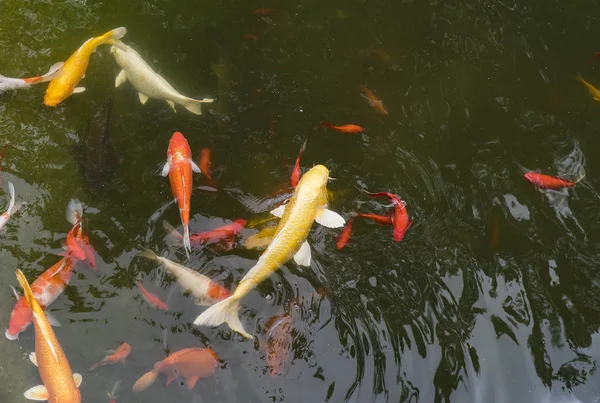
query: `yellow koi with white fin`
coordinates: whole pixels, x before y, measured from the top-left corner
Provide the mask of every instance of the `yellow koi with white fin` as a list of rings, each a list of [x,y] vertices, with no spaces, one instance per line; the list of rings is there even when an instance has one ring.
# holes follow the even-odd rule
[[[75,52],[71,56],[64,64],[60,70],[59,76],[50,82],[45,93],[44,102],[46,106],[54,107],[66,99],[73,93],[83,92],[86,89],[82,87],[76,87],[77,85],[85,75],[91,55],[99,45],[105,44],[112,40],[117,40],[123,37],[128,31],[124,26],[110,31],[101,36],[89,39]]]
[[[338,228],[344,225],[345,221],[339,214],[327,209],[328,202],[326,185],[329,179],[329,171],[324,165],[317,165],[302,176],[288,204],[279,207],[271,212],[273,215],[282,217],[274,233],[274,238],[253,268],[243,278],[232,296],[212,306],[196,318],[193,324],[198,325],[215,326],[225,322],[234,330],[248,338],[253,337],[245,331],[238,316],[238,302],[251,291],[253,287],[265,280],[274,272],[293,257],[297,264],[310,267],[311,255],[310,247],[306,241],[309,232],[314,221],[331,228]]]

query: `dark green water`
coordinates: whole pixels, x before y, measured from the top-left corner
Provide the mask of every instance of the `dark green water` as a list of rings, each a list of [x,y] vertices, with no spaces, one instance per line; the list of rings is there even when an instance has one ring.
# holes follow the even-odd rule
[[[98,253],[98,273],[80,264],[66,292],[50,308],[64,326],[54,329],[75,371],[84,373],[82,391],[85,402],[106,402],[115,380],[122,380],[121,402],[442,402],[597,402],[600,397],[596,360],[600,357],[600,218],[597,191],[599,106],[573,77],[579,72],[591,83],[600,85],[600,77],[588,60],[600,47],[599,2],[472,1],[357,1],[248,2],[166,1],[121,2],[41,1],[0,1],[0,73],[13,77],[33,76],[68,56],[88,38],[122,25],[130,29],[124,41],[138,50],[152,66],[186,96],[218,98],[199,118],[182,109],[175,115],[164,102],[153,100],[142,106],[129,82],[114,90],[117,67],[106,46],[93,55],[83,85],[88,89],[53,109],[42,106],[45,85],[0,95],[0,139],[10,147],[2,163],[2,206],[8,203],[7,180],[15,182],[18,198],[29,203],[0,233],[0,322],[7,326],[14,299],[8,285],[16,285],[14,270],[20,267],[31,280],[56,262],[70,224],[63,218],[68,201],[75,196],[84,203],[91,239]],[[250,219],[270,210],[272,194],[286,183],[302,141],[309,139],[302,167],[322,163],[332,170],[333,209],[347,216],[359,204],[364,211],[385,212],[385,205],[368,201],[355,187],[400,194],[414,222],[402,243],[392,242],[390,229],[357,220],[352,244],[340,252],[334,248],[338,232],[315,225],[309,238],[313,252],[313,267],[301,270],[291,262],[245,297],[241,312],[245,329],[258,336],[271,316],[279,314],[296,298],[294,340],[287,370],[275,380],[269,375],[263,350],[225,328],[197,328],[190,324],[201,311],[154,264],[134,256],[144,246],[234,287],[260,255],[240,246],[256,230],[245,230],[232,251],[217,253],[204,248],[187,261],[181,249],[169,246],[160,221],[179,223],[168,180],[159,175],[173,131],[184,132],[195,156],[204,147],[212,148],[214,176],[222,188],[217,194],[193,191],[191,231],[206,230],[238,218]],[[223,360],[215,377],[200,380],[192,392],[177,384],[164,388],[164,375],[145,393],[132,394],[132,383],[171,350],[210,345]],[[91,118],[110,96],[113,100],[112,140],[117,164],[103,191],[93,191],[81,170],[82,148]],[[25,355],[34,349],[31,328],[16,342],[0,341],[0,402],[22,402],[22,392],[41,381]],[[539,192],[522,178],[524,168],[569,176],[584,167],[588,176],[573,190]],[[134,348],[126,367],[116,365],[88,373],[84,370],[124,339]],[[168,314],[150,309],[133,286],[136,276],[171,305]],[[349,136],[315,127],[322,120],[366,126],[366,134]],[[366,85],[384,100],[390,116],[378,115],[359,94],[358,85]],[[275,8],[267,17],[252,15],[252,9]],[[195,186],[205,185],[204,177],[195,176]]]

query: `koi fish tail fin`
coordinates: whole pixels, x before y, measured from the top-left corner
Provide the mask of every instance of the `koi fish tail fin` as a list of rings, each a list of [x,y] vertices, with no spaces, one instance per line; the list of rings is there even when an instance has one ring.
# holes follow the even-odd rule
[[[189,254],[191,251],[191,246],[190,239],[189,228],[188,224],[185,224],[184,227],[184,232],[183,241],[186,254],[189,258]]]
[[[162,221],[163,227],[167,232],[168,232],[170,236],[177,240],[181,241],[183,240],[183,236],[171,225],[165,220]]]
[[[47,73],[41,76],[30,78],[24,79],[24,81],[30,84],[41,83],[50,81],[55,79],[59,77],[63,74],[62,68],[65,62],[58,62],[52,65]]]
[[[145,249],[137,254],[139,255],[137,256],[141,256],[151,260],[155,260],[158,261],[159,259],[159,258],[156,254],[156,253],[151,250],[147,249]]]
[[[37,310],[42,310],[38,303],[35,299],[33,293],[27,280],[21,270],[17,269],[16,273],[17,279],[24,292],[24,296],[27,302],[34,312]]]
[[[8,182],[10,197],[9,205],[7,211],[8,211],[10,215],[15,207],[16,198],[14,186],[12,182]]]
[[[122,38],[126,35],[127,31],[127,27],[120,27],[107,32],[104,36],[105,38],[104,43],[109,43],[109,40],[118,40]]]
[[[103,365],[104,365],[106,357],[103,360],[90,366],[88,370],[89,372],[93,371],[99,367]]]
[[[132,389],[135,392],[140,392],[146,390],[149,386],[153,384],[156,379],[158,375],[158,371],[156,371],[153,369],[145,374],[137,380]]]
[[[78,199],[71,199],[67,208],[66,216],[68,221],[74,226],[81,220],[83,213],[83,207],[81,203]]]
[[[586,174],[585,170],[583,166],[581,166],[578,173],[578,178],[573,182],[577,183],[584,179],[586,175]]]
[[[232,296],[217,303],[209,308],[196,318],[193,325],[202,326],[200,325],[209,326],[217,326],[223,323],[227,323],[231,329],[241,334],[247,338],[251,339],[254,337],[245,331],[238,315],[238,306],[239,300]]]
[[[214,99],[209,98],[205,98],[201,100],[198,100],[190,98],[184,98],[181,104],[189,111],[197,115],[201,115],[202,114],[201,109],[201,104],[204,103],[210,103],[214,102]]]

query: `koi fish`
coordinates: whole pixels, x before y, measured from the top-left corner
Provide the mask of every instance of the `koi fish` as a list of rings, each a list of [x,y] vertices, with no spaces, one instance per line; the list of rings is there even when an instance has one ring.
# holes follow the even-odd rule
[[[307,140],[306,139],[301,147],[297,158],[292,172],[290,180],[291,184],[292,187],[296,187],[301,177],[300,160],[305,150],[307,142]]]
[[[200,157],[199,166],[202,173],[208,180],[210,186],[216,188],[217,186],[211,175],[211,169],[210,171],[211,163],[211,150],[208,148],[203,148],[200,153]]]
[[[143,297],[150,306],[156,309],[163,310],[168,310],[167,305],[157,296],[145,289],[140,281],[137,281],[136,284],[141,293]]]
[[[31,287],[34,297],[42,309],[46,309],[62,294],[69,283],[73,273],[74,263],[71,259],[64,257],[39,276],[31,285]],[[24,296],[19,296],[13,287],[13,292],[17,300],[11,313],[8,329],[6,330],[5,335],[8,340],[18,340],[19,334],[27,329],[32,322],[33,318],[33,314],[29,304]],[[48,319],[52,325],[58,326],[59,324],[51,315],[47,314]]]
[[[265,325],[264,331],[266,338],[266,343],[262,343],[266,352],[266,359],[271,377],[276,378],[284,372],[286,364],[292,351],[293,336],[292,332],[293,328],[293,317],[288,313],[274,316],[269,319]]]
[[[68,361],[43,310],[36,300],[27,280],[21,270],[16,270],[17,278],[19,283],[24,290],[25,297],[33,312],[33,321],[35,329],[35,353],[30,354],[30,359],[38,368],[43,385],[32,387],[24,393],[25,397],[30,400],[46,400],[50,402],[81,403],[81,394],[79,388],[82,382],[82,375],[73,372]]]
[[[394,233],[393,237],[396,242],[400,242],[411,225],[412,221],[410,220],[403,201],[396,195],[387,192],[383,192],[373,193],[367,192],[371,197],[375,197],[386,196],[393,204],[395,208],[392,217],[392,221],[394,228]]]
[[[188,292],[196,298],[196,305],[200,305],[209,306],[230,296],[231,292],[217,283],[213,281],[208,277],[177,263],[163,257],[160,257],[150,250],[144,250],[138,254],[148,259],[154,260],[162,264],[170,274],[174,276],[184,292]]]
[[[300,180],[288,204],[280,206],[271,212],[275,216],[282,217],[274,233],[274,238],[253,268],[243,278],[232,296],[216,304],[209,308],[196,318],[194,325],[215,326],[225,322],[235,331],[248,338],[253,338],[244,329],[237,312],[239,301],[247,295],[254,287],[262,282],[289,260],[293,257],[296,263],[303,266],[310,266],[311,260],[311,251],[306,239],[314,221],[331,228],[338,228],[344,225],[345,221],[339,214],[327,209],[328,202],[327,183],[329,179],[329,171],[324,165],[317,165],[304,174]]]
[[[319,127],[327,127],[331,129],[335,130],[341,133],[360,133],[364,131],[364,128],[360,126],[352,124],[348,124],[340,126],[335,126],[331,123],[326,121],[322,121],[318,126]]]
[[[0,163],[4,157],[6,152],[8,148],[8,143],[6,143],[3,147],[1,152],[0,153]],[[2,179],[0,176],[0,184],[2,183]],[[0,171],[2,171],[2,167],[0,164]]]
[[[242,219],[237,219],[233,223],[216,228],[208,231],[192,234],[190,236],[190,243],[194,246],[201,246],[205,244],[209,244],[224,241],[228,241],[232,243],[235,237],[246,225],[247,221]],[[177,239],[182,240],[183,236],[173,227],[165,221],[163,221],[163,226],[170,234],[172,236]]]
[[[336,247],[339,250],[343,249],[349,241],[352,232],[352,228],[354,219],[354,217],[351,217],[346,224],[339,237],[337,242]]]
[[[170,355],[160,362],[155,363],[153,369],[145,374],[137,380],[133,387],[133,392],[140,392],[145,390],[152,385],[160,373],[167,375],[166,386],[167,386],[179,377],[185,378],[188,389],[193,389],[199,378],[212,376],[216,371],[219,362],[219,358],[213,350],[209,348],[186,348],[178,351]]]
[[[210,103],[215,100],[210,98],[205,98],[201,100],[192,99],[181,94],[177,91],[161,76],[154,71],[142,58],[135,50],[119,41],[112,41],[111,52],[122,69],[116,78],[115,87],[119,87],[123,83],[128,80],[138,92],[140,101],[143,105],[147,102],[148,98],[152,98],[166,101],[171,108],[175,111],[175,104],[179,104],[189,111],[197,115],[201,115],[201,103]]]
[[[361,94],[375,110],[382,114],[387,116],[388,112],[384,106],[383,101],[376,96],[372,91],[367,88],[363,86],[358,86],[363,94]]]
[[[120,388],[121,381],[119,380],[117,381],[116,381],[114,386],[112,390],[112,392],[107,393],[107,394],[110,399],[110,403],[116,403],[116,399],[118,398],[118,394],[117,393]]]
[[[99,362],[92,365],[87,371],[93,371],[99,367],[106,365],[111,365],[120,362],[125,363],[126,358],[130,355],[131,351],[131,347],[127,342],[122,342],[116,350],[107,351],[107,355]]]
[[[46,82],[57,78],[60,73],[60,69],[65,63],[59,62],[54,64],[46,74],[39,76],[28,78],[14,78],[6,77],[0,74],[0,93],[11,90],[23,89],[27,89],[31,87],[31,85]]]
[[[599,90],[591,84],[586,81],[585,81],[581,75],[577,75],[576,78],[577,80],[586,86],[589,92],[592,96],[594,100],[599,101],[600,101],[600,90]]]
[[[524,174],[525,179],[539,188],[544,189],[551,189],[555,190],[567,187],[571,187],[575,186],[577,182],[573,182],[560,178],[529,171]]]
[[[272,8],[260,8],[252,11],[252,14],[256,15],[260,15],[264,16],[269,14],[273,12],[275,10]]]
[[[180,216],[184,229],[184,235],[183,242],[187,257],[191,249],[189,230],[189,225],[190,202],[192,191],[192,172],[202,173],[200,168],[193,162],[189,145],[185,137],[179,132],[175,132],[170,141],[167,156],[167,161],[162,170],[162,176],[168,175],[174,196],[179,208]]]
[[[4,227],[10,218],[21,206],[20,204],[18,205],[15,204],[16,199],[14,186],[12,182],[8,182],[10,197],[9,205],[7,209],[4,213],[0,215],[0,230]]]
[[[96,264],[93,246],[91,244],[87,235],[83,232],[82,225],[83,207],[81,203],[78,199],[72,199],[69,204],[67,210],[67,219],[73,226],[67,234],[66,242],[66,251],[61,253],[61,255],[68,256],[80,261],[87,261],[91,268],[95,271],[96,269]]]
[[[384,225],[390,224],[391,226],[393,223],[393,219],[389,216],[385,216],[367,213],[357,213],[357,216],[364,218],[369,219],[379,224]]]
[[[71,94],[85,92],[85,87],[76,87],[85,75],[91,55],[95,51],[98,46],[108,43],[113,40],[122,38],[127,32],[126,27],[121,27],[94,38],[90,38],[73,53],[60,69],[57,77],[51,80],[47,88],[44,99],[44,104],[50,107],[54,107],[68,98]]]

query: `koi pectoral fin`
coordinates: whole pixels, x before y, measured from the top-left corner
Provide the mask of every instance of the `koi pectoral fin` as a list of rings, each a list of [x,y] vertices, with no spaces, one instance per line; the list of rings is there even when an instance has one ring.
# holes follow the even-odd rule
[[[82,375],[78,373],[74,373],[73,375],[73,379],[76,386],[77,387],[79,387],[82,383]]]
[[[323,209],[316,217],[316,222],[326,227],[331,228],[339,228],[344,226],[345,222],[344,218],[339,215],[339,214],[327,209]]]
[[[78,87],[74,88],[74,89],[72,93],[75,94],[84,92],[86,90],[85,87]]]
[[[303,266],[310,266],[311,262],[311,250],[309,245],[307,241],[304,241],[297,253],[294,256],[294,260],[298,265]]]
[[[49,399],[49,395],[48,391],[44,385],[38,385],[27,390],[24,394],[25,398],[29,400],[40,401],[45,401]]]
[[[38,367],[37,358],[36,354],[37,353],[33,352],[29,354],[29,358],[32,363],[37,367]]]
[[[126,70],[121,70],[121,71],[117,76],[115,80],[115,87],[118,87],[122,84],[127,81],[127,77],[125,71]]]
[[[138,95],[139,95],[139,99],[142,104],[145,104],[148,100],[148,96],[145,95],[140,92]]]
[[[164,166],[161,173],[162,176],[165,177],[169,174],[170,168],[170,163],[167,161]]]
[[[186,379],[186,384],[188,389],[193,389],[199,378],[199,376],[191,376],[187,378]]]
[[[285,204],[278,207],[270,212],[271,214],[277,217],[282,217],[284,213],[286,205]]]

